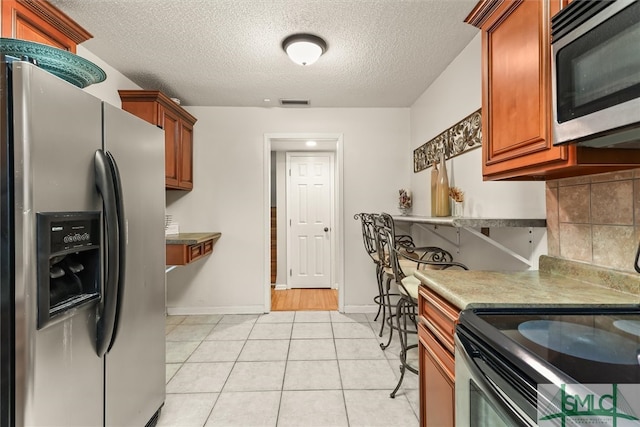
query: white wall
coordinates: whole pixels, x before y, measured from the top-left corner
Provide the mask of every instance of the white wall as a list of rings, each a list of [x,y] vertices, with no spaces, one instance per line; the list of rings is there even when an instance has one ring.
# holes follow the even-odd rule
[[[215,245],[213,254],[205,259],[167,274],[167,310],[174,313],[261,312],[264,306],[265,274],[268,270],[264,264],[264,207],[263,180],[265,164],[263,146],[265,133],[341,133],[344,139],[344,205],[345,261],[344,303],[347,311],[365,310],[372,307],[372,299],[377,291],[374,268],[363,247],[359,223],[352,218],[355,213],[363,211],[396,211],[397,189],[408,185],[411,165],[409,142],[409,109],[314,109],[206,107],[185,107],[198,119],[194,131],[194,190],[189,193],[167,191],[167,211],[180,223],[181,231],[220,231],[222,236]]]
[[[88,50],[82,46],[78,44],[76,54],[92,62],[104,70],[107,76],[106,80],[97,84],[91,85],[84,89],[86,92],[90,93],[106,102],[121,109],[121,101],[117,91],[120,89],[137,90],[142,88],[129,79]]]
[[[363,250],[359,224],[352,218],[355,213],[363,211],[395,211],[397,188],[408,187],[411,164],[409,153],[409,109],[283,109],[200,107],[185,107],[199,119],[194,128],[194,190],[190,192],[167,191],[167,210],[181,226],[181,231],[222,231],[222,238],[215,244],[213,255],[191,265],[173,270],[167,277],[167,305],[170,312],[200,313],[223,312],[259,312],[263,310],[265,274],[269,269],[264,265],[263,196],[263,154],[264,133],[341,133],[344,137],[344,201],[345,307],[348,312],[372,309],[372,298],[377,292],[373,265]],[[77,54],[99,65],[107,74],[106,81],[87,87],[86,91],[118,107],[122,106],[117,89],[142,89],[137,85],[82,46],[78,46]]]
[[[481,36],[479,33],[451,64],[411,107],[411,151],[425,143],[481,107]],[[459,187],[465,192],[464,216],[474,216],[493,218],[546,218],[544,182],[504,182],[482,181],[482,149],[475,149],[446,161],[450,185]],[[526,265],[506,255],[463,230],[460,235],[461,243],[460,254],[456,254],[457,258],[472,268],[511,270],[527,269]],[[526,258],[531,257],[536,269],[538,256],[546,252],[546,229],[534,229],[530,236],[528,229],[491,229],[491,236]],[[431,215],[430,185],[431,167],[418,173],[411,173],[411,186],[413,193],[413,215]],[[421,231],[414,225],[414,231],[421,239],[450,249],[454,248],[428,232]],[[442,227],[437,230],[455,240],[455,230]]]
[[[429,180],[430,168],[415,175],[412,171],[412,151],[481,106],[480,58],[480,36],[477,36],[410,109],[313,109],[205,107],[185,107],[198,119],[194,131],[194,190],[190,192],[167,191],[167,210],[181,226],[181,231],[221,231],[222,235],[210,257],[167,273],[167,302],[169,313],[262,312],[264,303],[265,278],[269,270],[264,264],[264,209],[263,179],[265,166],[263,145],[265,133],[341,133],[344,137],[344,274],[345,311],[359,311],[373,308],[371,299],[377,290],[373,265],[363,249],[359,223],[352,218],[356,212],[397,212],[397,192],[398,188],[411,187],[414,198],[413,214],[424,215],[430,212]],[[463,188],[466,196],[465,214],[489,217],[545,217],[544,183],[483,182],[481,172],[481,150],[474,150],[447,162],[451,184]],[[463,231],[461,235],[461,252],[455,256],[473,268],[526,269],[524,265]],[[538,254],[546,252],[546,229],[535,229],[531,236],[526,229],[491,229],[492,236],[507,246],[537,261]],[[107,81],[85,89],[115,106],[121,106],[117,89],[140,89],[137,85],[79,45],[78,54],[94,62],[107,72]],[[414,228],[416,238],[454,250],[450,245],[426,232]],[[442,228],[438,230],[455,239],[455,230]]]

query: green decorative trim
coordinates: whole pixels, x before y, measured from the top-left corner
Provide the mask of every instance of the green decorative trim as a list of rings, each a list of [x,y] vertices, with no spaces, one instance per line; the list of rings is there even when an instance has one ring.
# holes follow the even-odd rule
[[[31,60],[35,60],[39,67],[57,76],[78,87],[83,88],[93,84],[101,82],[106,79],[106,73],[99,67],[86,59],[67,51],[43,44],[11,38],[0,38],[0,54],[11,56],[20,59],[26,57]]]
[[[470,150],[480,147],[482,142],[481,109],[479,109],[426,143],[414,150],[414,173],[419,172],[431,166],[434,162],[438,160],[441,152],[445,152],[445,158],[449,159]]]

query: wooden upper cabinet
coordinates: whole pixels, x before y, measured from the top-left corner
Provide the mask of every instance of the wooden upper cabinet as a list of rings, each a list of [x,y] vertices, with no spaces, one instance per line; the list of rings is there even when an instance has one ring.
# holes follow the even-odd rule
[[[191,189],[193,188],[193,126],[187,122],[183,122],[180,127],[181,135],[180,139],[181,143],[180,147],[181,151],[180,156],[181,161],[179,179],[178,185],[180,188]]]
[[[179,186],[179,168],[178,159],[181,151],[179,146],[180,138],[179,132],[180,130],[180,120],[179,116],[170,110],[161,107],[160,109],[162,116],[162,122],[158,125],[164,129],[165,133],[165,185],[169,188],[174,188]],[[123,108],[125,108],[123,103]]]
[[[597,173],[634,167],[640,165],[640,150],[598,149],[571,146],[553,146],[552,120],[551,57],[550,20],[567,2],[562,0],[485,0],[478,3],[465,21],[482,30],[482,121],[483,143],[483,175],[485,180],[519,179],[523,180],[540,179],[549,179]]]
[[[45,44],[76,53],[76,45],[89,39],[93,36],[65,14],[45,0],[0,0],[2,13],[1,24],[1,32],[2,37],[16,38]]]
[[[488,80],[482,90],[487,102],[488,117],[487,125],[489,148],[485,153],[485,174],[489,175],[497,168],[501,167],[500,163],[525,155],[539,155],[541,161],[551,161],[565,157],[565,149],[551,147],[550,129],[546,106],[550,105],[549,92],[545,83],[549,79],[548,52],[548,19],[542,19],[545,14],[545,3],[540,1],[525,1],[520,3],[505,3],[502,14],[498,13],[486,28],[486,36],[483,40],[483,48],[487,53],[487,60],[482,64]]]
[[[167,189],[188,190],[193,189],[193,128],[197,119],[160,91],[140,90],[119,90],[123,109],[165,130],[165,185]]]

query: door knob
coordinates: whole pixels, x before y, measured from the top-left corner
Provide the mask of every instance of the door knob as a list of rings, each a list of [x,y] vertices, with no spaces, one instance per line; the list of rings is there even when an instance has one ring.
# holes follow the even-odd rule
[[[328,232],[329,230],[329,228],[328,227],[324,227],[324,232]]]

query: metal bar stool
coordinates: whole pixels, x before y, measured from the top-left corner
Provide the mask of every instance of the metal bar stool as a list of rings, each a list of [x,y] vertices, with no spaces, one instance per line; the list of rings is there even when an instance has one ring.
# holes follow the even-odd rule
[[[378,320],[382,312],[381,328],[378,336],[382,336],[385,324],[388,324],[389,317],[395,311],[396,299],[400,294],[390,294],[384,288],[385,268],[388,275],[392,273],[391,267],[388,263],[388,251],[377,240],[376,222],[379,216],[378,214],[362,212],[354,215],[354,219],[361,221],[362,234],[365,250],[376,266],[376,280],[378,287],[378,295],[374,296],[374,301],[378,306],[377,314],[374,320]],[[406,245],[414,245],[411,237],[407,235],[402,235],[395,237]]]
[[[389,247],[389,261],[393,270],[393,278],[398,286],[400,297],[396,305],[396,312],[394,316],[396,323],[390,326],[398,331],[401,349],[400,354],[400,377],[395,389],[391,392],[390,397],[394,398],[403,381],[406,370],[418,374],[418,370],[407,362],[407,352],[419,344],[408,344],[408,334],[417,334],[417,313],[419,280],[413,276],[413,270],[410,275],[403,266],[408,262],[417,265],[416,269],[447,269],[454,268],[467,270],[466,265],[453,261],[452,255],[444,249],[436,247],[423,247],[410,252],[400,244],[396,244]],[[393,241],[393,229],[385,229],[386,240]]]
[[[380,263],[380,268],[378,276],[379,289],[382,303],[381,305],[383,314],[379,336],[382,337],[385,324],[390,326],[389,338],[386,344],[381,342],[380,347],[384,350],[390,345],[393,334],[392,320],[395,315],[393,312],[400,294],[396,293],[391,293],[390,288],[393,272],[389,256],[389,247],[394,246],[388,242],[393,242],[393,234],[389,235],[386,232],[388,225],[388,219],[382,214],[374,217],[374,233],[377,252]]]
[[[374,320],[377,320],[382,310],[386,310],[382,285],[382,266],[377,250],[374,225],[376,214],[363,212],[354,215],[354,219],[361,221],[362,233],[365,250],[375,264],[376,274],[376,279],[378,286],[378,295],[374,297],[374,301],[378,306],[377,314]],[[385,316],[385,313],[383,313],[383,320]]]
[[[383,293],[383,318],[379,336],[381,336],[386,323],[390,328],[389,338],[386,343],[381,343],[380,346],[383,350],[389,346],[392,340],[394,327],[393,320],[395,318],[396,307],[401,294],[391,292],[391,282],[395,280],[395,275],[390,258],[390,248],[396,246],[401,248],[407,253],[414,254],[416,259],[427,250],[431,250],[430,246],[421,248],[416,247],[410,235],[396,235],[393,218],[388,213],[382,213],[375,217],[374,226],[375,230],[376,244],[381,265],[380,278],[380,286]],[[412,275],[418,264],[410,259],[404,259],[400,261],[404,270],[408,275]],[[388,310],[389,314],[387,317],[385,310]]]

